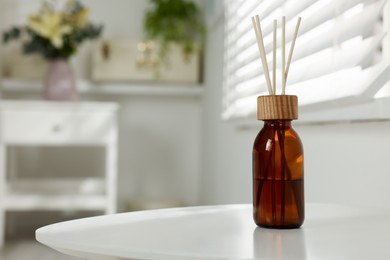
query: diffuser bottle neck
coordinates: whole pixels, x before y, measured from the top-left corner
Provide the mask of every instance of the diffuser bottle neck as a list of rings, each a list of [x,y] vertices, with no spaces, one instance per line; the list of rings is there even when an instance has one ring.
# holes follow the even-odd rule
[[[284,120],[264,120],[264,127],[267,128],[273,128],[277,127],[284,130],[288,130],[288,129],[292,128],[292,120],[286,119]]]

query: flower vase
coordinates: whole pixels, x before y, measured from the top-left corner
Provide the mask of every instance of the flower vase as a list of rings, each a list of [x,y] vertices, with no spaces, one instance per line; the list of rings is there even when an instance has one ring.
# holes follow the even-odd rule
[[[68,60],[64,59],[58,59],[50,61],[50,62],[47,74],[44,83],[44,90],[43,95],[45,100],[62,101],[73,101],[77,99],[77,92],[76,88],[74,75],[70,64]]]

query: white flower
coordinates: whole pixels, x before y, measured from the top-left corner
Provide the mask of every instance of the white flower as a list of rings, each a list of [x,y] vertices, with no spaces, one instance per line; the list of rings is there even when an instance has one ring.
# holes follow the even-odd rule
[[[30,16],[28,24],[29,29],[35,32],[39,35],[50,40],[51,44],[55,47],[59,49],[63,46],[63,36],[72,32],[71,26],[62,23],[62,17],[60,13],[44,11],[39,14],[35,16]]]

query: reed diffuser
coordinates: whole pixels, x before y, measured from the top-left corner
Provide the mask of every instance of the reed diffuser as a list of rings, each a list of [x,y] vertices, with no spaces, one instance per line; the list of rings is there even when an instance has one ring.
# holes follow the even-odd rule
[[[298,101],[297,96],[285,94],[286,82],[294,48],[300,24],[302,18],[298,18],[286,65],[285,44],[285,17],[282,17],[282,65],[282,88],[281,95],[276,95],[276,53],[277,31],[277,19],[273,24],[273,44],[272,83],[270,77],[261,28],[259,15],[251,18],[255,31],[265,77],[268,89],[269,95],[257,97],[257,113],[258,119],[264,121],[264,125],[255,139],[253,150],[253,207],[254,221],[258,226],[270,228],[299,228],[304,222],[304,188],[303,147],[299,137],[292,127],[291,121],[298,118]]]

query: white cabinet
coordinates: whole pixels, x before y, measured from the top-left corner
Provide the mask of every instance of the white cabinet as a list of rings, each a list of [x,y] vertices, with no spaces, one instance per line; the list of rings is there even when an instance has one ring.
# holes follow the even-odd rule
[[[114,103],[90,102],[58,102],[36,101],[0,101],[0,133],[1,137],[0,158],[0,246],[4,243],[5,223],[5,212],[10,210],[15,211],[40,210],[101,210],[108,214],[116,212],[117,192],[117,115],[118,105]],[[10,160],[7,148],[11,146],[55,146],[59,148],[69,146],[93,146],[104,148],[105,172],[104,177],[90,177],[70,178],[64,177],[58,178],[19,178],[12,173],[6,171],[12,171],[12,167],[7,164]]]

